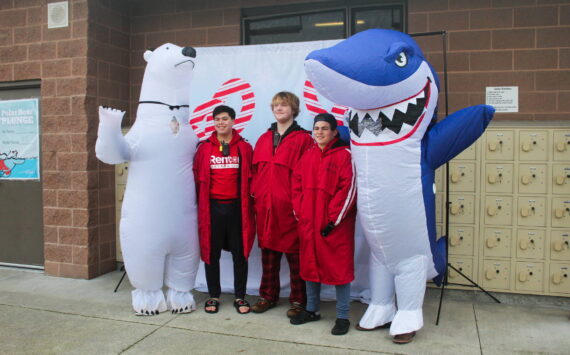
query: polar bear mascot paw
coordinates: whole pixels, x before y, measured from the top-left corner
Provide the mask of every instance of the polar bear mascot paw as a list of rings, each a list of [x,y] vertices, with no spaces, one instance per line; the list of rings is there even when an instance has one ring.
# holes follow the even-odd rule
[[[156,315],[167,310],[167,307],[162,290],[146,291],[138,289],[132,290],[132,306],[135,311],[136,315],[143,316],[152,315]]]
[[[196,310],[196,303],[193,296],[191,292],[185,292],[179,291],[169,288],[167,294],[167,307],[171,310],[173,314],[180,313],[189,313]]]

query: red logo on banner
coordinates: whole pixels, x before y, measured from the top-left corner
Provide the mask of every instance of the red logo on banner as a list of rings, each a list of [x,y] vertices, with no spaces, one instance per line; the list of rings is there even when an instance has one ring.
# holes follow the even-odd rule
[[[212,113],[213,109],[217,106],[225,103],[228,97],[235,94],[240,95],[242,100],[241,110],[237,113],[234,128],[239,133],[244,129],[252,118],[255,107],[255,96],[250,84],[239,78],[234,78],[225,82],[216,92],[211,100],[196,107],[191,116],[189,122],[200,140],[206,139],[210,132],[214,131],[214,125]]]
[[[311,114],[311,118],[318,114],[327,112],[319,102],[318,94],[311,82],[306,79],[303,93],[305,105]],[[346,106],[338,105],[335,104],[332,108],[330,112],[337,120],[337,125],[344,125],[344,120],[345,114],[348,109]]]

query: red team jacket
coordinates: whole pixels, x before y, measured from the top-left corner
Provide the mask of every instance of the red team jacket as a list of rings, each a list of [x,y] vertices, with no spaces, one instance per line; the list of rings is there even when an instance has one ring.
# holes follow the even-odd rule
[[[198,201],[198,228],[200,243],[201,257],[204,262],[210,264],[210,259],[211,220],[210,213],[210,158],[213,145],[218,148],[220,145],[215,130],[209,139],[200,144],[195,155],[193,167]],[[242,235],[244,255],[247,260],[255,238],[255,220],[252,201],[250,191],[250,186],[252,174],[251,167],[253,151],[251,145],[234,130],[233,133],[233,138],[229,145],[237,145],[240,160],[239,164],[240,168],[239,181],[240,185],[239,190],[241,205],[242,229]]]
[[[355,205],[356,197],[355,176],[349,146],[345,143],[336,138],[322,151],[316,146],[305,154],[294,171],[292,185],[294,210],[299,219],[300,251],[300,275],[303,280],[323,283],[331,285],[340,285],[348,283],[354,280],[354,235],[356,211]],[[326,237],[322,236],[321,232],[331,221],[335,226]]]
[[[287,253],[296,253],[299,249],[299,240],[297,228],[297,222],[293,212],[291,192],[291,179],[294,168],[303,154],[315,144],[309,132],[303,129],[294,122],[294,123],[282,138],[274,152],[273,151],[273,129],[270,129],[261,136],[256,144],[253,156],[253,165],[254,177],[252,183],[252,193],[254,197],[259,247]]]

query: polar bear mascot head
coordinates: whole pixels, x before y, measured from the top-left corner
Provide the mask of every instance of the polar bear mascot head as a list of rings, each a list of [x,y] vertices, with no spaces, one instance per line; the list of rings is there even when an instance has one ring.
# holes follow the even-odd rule
[[[182,107],[187,108],[193,70],[196,62],[196,52],[194,48],[190,47],[181,47],[170,43],[166,43],[153,50],[147,50],[144,54],[144,58],[147,63],[142,83],[139,109],[137,113],[137,118],[142,114],[150,114],[162,111],[160,106],[167,106],[172,110],[174,108],[178,109]]]

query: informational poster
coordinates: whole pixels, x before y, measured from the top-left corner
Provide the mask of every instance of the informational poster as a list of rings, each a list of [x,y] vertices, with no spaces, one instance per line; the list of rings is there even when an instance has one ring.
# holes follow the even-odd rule
[[[8,100],[0,101],[0,179],[21,180],[40,179],[39,142],[39,120],[38,99],[22,99],[20,100]]]
[[[518,87],[514,86],[515,87],[486,87],[486,104],[495,107],[496,112],[509,113],[515,113],[519,111],[518,106],[519,101],[518,92]]]

